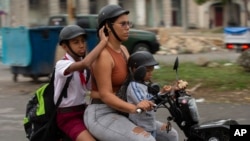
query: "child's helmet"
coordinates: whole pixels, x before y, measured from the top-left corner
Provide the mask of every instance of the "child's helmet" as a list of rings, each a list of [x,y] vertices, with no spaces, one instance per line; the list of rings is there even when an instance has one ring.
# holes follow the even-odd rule
[[[86,37],[86,33],[84,29],[77,25],[69,25],[65,27],[61,30],[61,31],[59,35],[59,44],[61,45],[64,40],[69,40],[76,37],[80,35],[82,35]]]
[[[151,53],[147,51],[138,51],[134,53],[129,57],[128,62],[128,67],[131,68],[138,68],[140,66],[146,67],[149,66],[153,66],[158,65],[158,62],[156,61]]]
[[[102,10],[99,11],[98,18],[98,24],[99,28],[103,26],[104,22],[108,19],[110,19],[118,16],[124,14],[129,14],[129,11],[124,9],[118,5],[116,5],[110,4],[112,5],[107,5],[100,9]]]

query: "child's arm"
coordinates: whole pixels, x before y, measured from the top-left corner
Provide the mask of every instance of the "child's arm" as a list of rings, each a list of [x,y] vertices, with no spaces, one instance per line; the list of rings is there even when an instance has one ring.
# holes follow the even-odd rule
[[[147,100],[146,94],[147,95],[148,93],[146,87],[144,88],[140,86],[143,85],[135,82],[130,82],[130,83],[127,89],[127,99],[129,103],[137,104],[141,102],[139,101],[146,100]]]
[[[172,88],[172,86],[168,85],[164,85],[163,87],[158,94],[164,94],[168,92],[171,92]]]
[[[160,90],[159,94],[164,94],[168,92],[171,92],[173,89],[173,91],[177,90],[184,89],[188,86],[188,82],[187,81],[179,80],[178,80],[174,86],[166,85],[165,84],[161,90]]]
[[[134,82],[130,82],[130,83],[127,89],[127,99],[128,103],[131,103],[136,105],[137,107],[138,108],[142,110],[146,110],[147,111],[146,109],[143,109],[139,107],[144,107],[150,103],[151,107],[150,111],[151,109],[152,111],[154,104],[152,101],[149,101],[150,96],[149,96],[150,94],[148,93],[147,86],[146,88],[144,84],[142,84]]]
[[[103,32],[104,28],[103,26],[99,31],[100,42],[97,45],[89,54],[87,54],[83,60],[76,62],[70,65],[70,66],[67,70],[67,72],[71,72],[75,71],[82,70],[85,68],[89,68],[90,66],[99,55],[102,50],[106,47],[108,40],[108,36],[105,36],[104,31]]]

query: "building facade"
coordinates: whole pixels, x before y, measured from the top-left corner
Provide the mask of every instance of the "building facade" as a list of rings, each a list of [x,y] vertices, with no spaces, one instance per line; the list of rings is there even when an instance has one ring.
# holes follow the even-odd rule
[[[192,0],[21,0],[0,0],[0,26],[38,26],[47,25],[49,16],[60,14],[66,14],[70,11],[76,14],[97,14],[100,8],[107,4],[118,4],[130,11],[129,17],[132,22],[137,26],[156,27],[160,26],[169,27],[181,27],[185,24],[191,28],[211,28],[227,26],[230,21],[234,19],[234,24],[241,26],[247,26],[249,21],[246,12],[249,6],[244,4],[243,0],[233,0],[234,13],[232,17],[232,6],[230,7],[223,5],[220,0],[211,0],[202,5],[198,5]]]

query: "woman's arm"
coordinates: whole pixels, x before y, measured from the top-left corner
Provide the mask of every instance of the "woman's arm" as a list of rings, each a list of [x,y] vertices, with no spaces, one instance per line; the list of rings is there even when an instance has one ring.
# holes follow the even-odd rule
[[[139,108],[146,110],[150,109],[152,106],[154,104],[148,101],[143,101],[141,102],[137,105],[131,104],[124,101],[117,97],[114,92],[113,92],[111,79],[112,69],[114,65],[113,59],[112,58],[108,52],[107,50],[103,50],[99,57],[96,60],[93,64],[93,71],[97,84],[98,88],[98,92],[100,97],[102,101],[111,107],[117,110],[128,113],[136,113],[136,110]]]
[[[93,64],[93,73],[95,77],[97,84],[99,95],[103,102],[110,106],[111,107],[117,110],[129,113],[135,113],[137,108],[136,105],[130,104],[126,102],[125,102],[116,96],[113,92],[111,79],[112,69],[114,65],[113,59],[112,58],[107,50],[103,50],[99,57],[96,60]]]

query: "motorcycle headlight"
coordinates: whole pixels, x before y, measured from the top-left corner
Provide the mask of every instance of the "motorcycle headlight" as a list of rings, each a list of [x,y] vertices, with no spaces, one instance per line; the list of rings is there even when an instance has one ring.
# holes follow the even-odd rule
[[[190,98],[188,101],[189,111],[190,109],[190,114],[194,122],[198,122],[199,120],[199,115],[198,110],[195,99],[194,98]]]
[[[199,117],[198,110],[195,99],[189,96],[180,96],[182,97],[178,97],[178,102],[181,106],[181,108],[184,113],[185,114],[190,115],[191,120],[194,122],[198,123],[199,121]],[[189,110],[186,110],[187,109]]]

